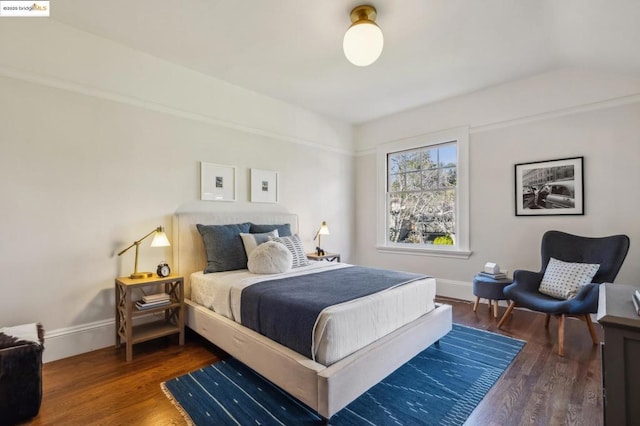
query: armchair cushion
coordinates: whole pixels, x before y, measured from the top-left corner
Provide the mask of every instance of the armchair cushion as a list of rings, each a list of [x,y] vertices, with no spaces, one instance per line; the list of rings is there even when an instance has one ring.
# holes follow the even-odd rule
[[[570,299],[576,296],[582,287],[592,282],[593,278],[598,271],[600,264],[577,263],[565,262],[551,257],[547,266],[539,288],[539,292],[552,297],[560,299]]]
[[[534,289],[526,288],[521,282],[515,282],[504,289],[505,296],[517,304],[517,306],[548,314],[561,314],[582,315],[588,313],[596,313],[597,309],[599,292],[599,284],[588,284],[582,287],[575,297],[567,300],[560,299],[545,295]]]

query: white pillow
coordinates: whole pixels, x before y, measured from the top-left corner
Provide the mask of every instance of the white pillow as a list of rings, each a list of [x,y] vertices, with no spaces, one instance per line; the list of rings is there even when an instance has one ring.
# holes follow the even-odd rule
[[[304,248],[298,235],[283,237],[269,237],[269,240],[278,242],[285,245],[286,247],[291,253],[293,257],[293,262],[292,267],[295,268],[303,266],[307,266],[311,264],[307,258],[305,253]]]
[[[279,237],[278,229],[273,229],[275,230],[269,232],[263,233],[240,233],[244,246],[247,257],[248,258],[253,250],[259,245],[265,242],[269,241],[269,237]]]
[[[548,264],[539,288],[541,293],[560,299],[569,299],[575,297],[582,287],[587,284],[591,283],[600,266],[599,264],[574,263],[564,262],[551,257]]]
[[[249,256],[247,265],[250,272],[257,274],[272,274],[285,272],[292,268],[292,254],[283,244],[273,241],[267,241],[254,249]]]

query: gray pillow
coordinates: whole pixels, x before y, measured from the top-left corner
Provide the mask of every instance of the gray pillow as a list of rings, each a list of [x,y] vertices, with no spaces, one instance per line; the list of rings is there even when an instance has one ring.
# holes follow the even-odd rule
[[[269,241],[269,237],[278,237],[279,235],[277,229],[273,230],[273,231],[265,233],[253,233],[255,234],[247,233],[239,233],[243,243],[247,257],[248,259],[251,253],[257,246]]]
[[[217,225],[205,225],[197,224],[197,228],[203,240],[207,257],[207,266],[204,270],[204,273],[209,273],[227,271],[231,270],[246,269],[247,265],[247,257],[240,234],[249,232],[251,223],[243,223],[241,224]]]
[[[290,224],[267,225],[263,224],[253,224],[252,222],[250,229],[250,233],[265,233],[270,232],[277,229],[279,237],[288,236],[292,235]]]

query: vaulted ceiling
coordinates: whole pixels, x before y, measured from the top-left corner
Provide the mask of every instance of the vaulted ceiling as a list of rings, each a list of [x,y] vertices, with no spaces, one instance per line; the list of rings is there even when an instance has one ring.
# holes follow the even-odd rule
[[[640,0],[376,0],[369,2],[349,0],[183,0],[175,2],[153,0],[57,0],[51,4],[51,17],[66,24],[242,87],[351,123],[361,123],[418,106],[564,67],[586,67],[640,76]],[[378,10],[377,22],[385,35],[384,51],[378,61],[369,67],[361,68],[348,63],[342,52],[342,37],[350,24],[349,11],[358,4],[373,4]]]

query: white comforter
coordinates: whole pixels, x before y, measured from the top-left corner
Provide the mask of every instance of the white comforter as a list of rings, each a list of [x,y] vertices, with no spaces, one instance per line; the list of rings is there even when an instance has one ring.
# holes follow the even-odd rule
[[[319,316],[315,326],[312,348],[315,361],[328,366],[335,362],[434,309],[435,280],[431,278],[416,281],[368,296],[326,308]],[[283,274],[265,275],[252,274],[247,270],[232,271],[207,274],[196,272],[191,275],[191,300],[241,324],[241,296],[243,288],[259,282],[347,267],[352,265],[340,263],[314,262],[309,266],[293,269]]]

